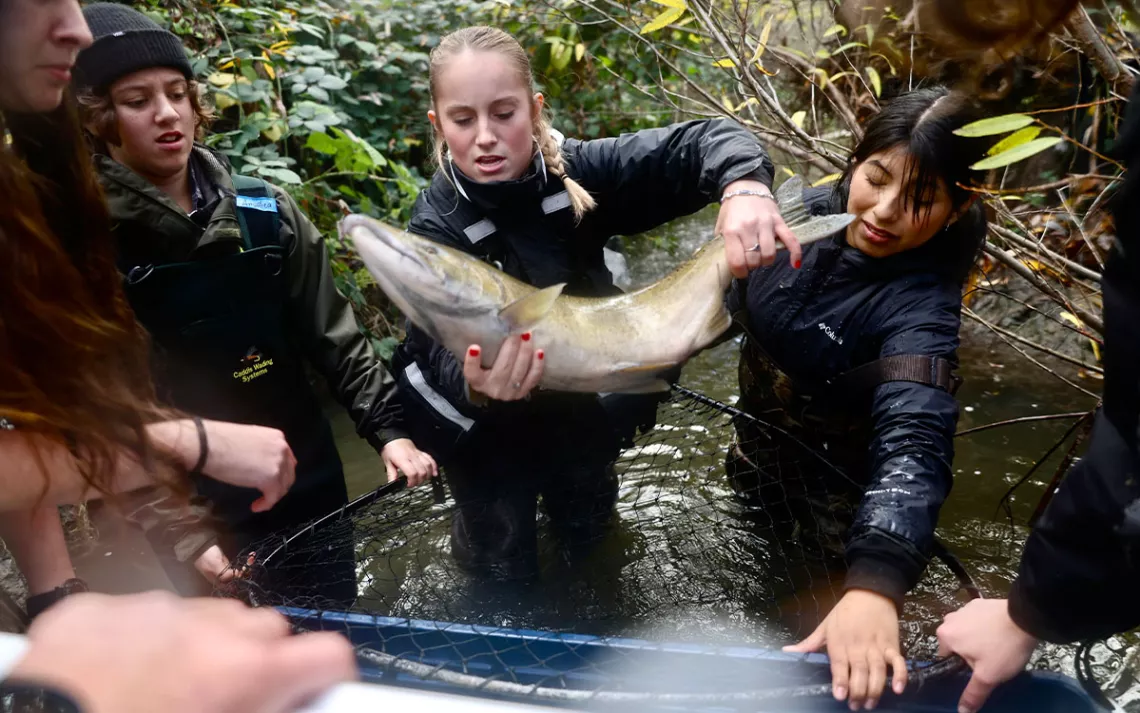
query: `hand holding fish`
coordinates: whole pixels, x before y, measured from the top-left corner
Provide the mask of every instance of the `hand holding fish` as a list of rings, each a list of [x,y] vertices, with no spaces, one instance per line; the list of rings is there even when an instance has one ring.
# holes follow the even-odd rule
[[[478,345],[471,345],[465,354],[463,371],[470,390],[495,400],[510,401],[525,399],[542,379],[545,355],[543,350],[534,348],[530,331],[518,336],[510,336],[503,342],[490,369],[482,368],[482,348]]]
[[[792,231],[786,224],[775,198],[764,184],[754,180],[738,180],[728,185],[722,196],[722,204],[714,234],[723,235],[729,269],[734,277],[745,278],[751,270],[773,264],[776,257],[777,240],[787,247],[791,264],[799,266],[802,256],[801,246]]]

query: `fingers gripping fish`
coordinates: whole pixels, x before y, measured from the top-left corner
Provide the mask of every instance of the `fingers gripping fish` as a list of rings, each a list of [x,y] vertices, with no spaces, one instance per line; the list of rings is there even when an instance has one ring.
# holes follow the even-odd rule
[[[709,345],[729,327],[731,319],[723,300],[731,281],[723,239],[718,237],[702,246],[694,256],[661,280],[639,290],[612,297],[581,298],[562,295],[563,283],[540,290],[513,278],[473,256],[392,227],[363,215],[349,215],[340,222],[340,234],[350,240],[379,286],[404,315],[461,360],[470,344],[482,345],[484,366],[491,366],[505,337],[531,330],[535,347],[546,351],[546,361],[541,388],[581,392],[639,393],[668,390],[661,375]],[[849,214],[810,217],[802,200],[802,181],[798,177],[787,180],[775,194],[785,221],[802,245],[835,234],[855,218]]]

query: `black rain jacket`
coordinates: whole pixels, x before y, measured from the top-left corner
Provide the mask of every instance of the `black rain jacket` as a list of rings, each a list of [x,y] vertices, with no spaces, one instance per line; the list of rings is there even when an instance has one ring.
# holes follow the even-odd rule
[[[1140,83],[1132,94],[1116,155],[1128,165],[1125,182],[1113,203],[1118,242],[1110,254],[1102,280],[1104,313],[1104,359],[1103,406],[1096,419],[1086,454],[1067,475],[1027,541],[1017,579],[1010,594],[1010,614],[1020,627],[1041,639],[1059,643],[1101,638],[1140,626],[1140,352],[1140,173]]]
[[[415,204],[409,231],[480,257],[539,289],[565,281],[565,293],[578,296],[602,296],[618,292],[604,263],[603,248],[611,236],[637,234],[692,213],[718,200],[727,185],[744,177],[772,184],[773,167],[761,144],[742,126],[724,119],[687,122],[600,140],[563,140],[561,147],[567,173],[594,196],[598,206],[576,223],[562,181],[549,174],[539,153],[529,173],[515,181],[479,185],[455,169],[438,172]],[[443,461],[456,446],[494,429],[527,427],[532,409],[528,403],[491,402],[482,407],[470,401],[460,361],[412,324],[393,361],[404,398],[417,401],[404,408],[412,438]],[[536,395],[535,399],[560,398],[568,405],[581,402],[580,395]],[[416,422],[416,414],[430,413],[429,423]]]
[[[933,243],[888,258],[874,259],[847,245],[843,232],[805,247],[801,269],[794,269],[785,258],[750,274],[746,295],[749,332],[799,388],[818,389],[833,377],[883,357],[905,354],[944,358],[956,367],[961,305],[961,281],[945,273],[945,260]],[[865,415],[872,421],[864,472],[850,475],[863,481],[864,493],[846,542],[845,555],[849,569],[845,587],[873,590],[900,602],[921,576],[931,552],[938,515],[952,485],[953,440],[959,413],[956,398],[943,388],[909,381],[892,381],[875,386]],[[842,211],[837,194],[827,189],[806,189],[804,196],[809,212],[815,216]],[[729,294],[728,307],[735,314],[742,305],[739,280]]]

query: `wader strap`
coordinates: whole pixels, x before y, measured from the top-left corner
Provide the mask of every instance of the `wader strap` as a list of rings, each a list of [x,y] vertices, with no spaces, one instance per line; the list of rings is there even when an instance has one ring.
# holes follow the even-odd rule
[[[237,218],[240,225],[246,249],[268,246],[280,246],[280,219],[276,199],[268,183],[261,179],[244,175],[234,174],[232,178],[237,194],[235,201]]]
[[[904,354],[881,358],[850,370],[830,380],[827,385],[848,393],[859,393],[892,381],[909,381],[940,388],[954,395],[962,382],[961,378],[953,374],[952,364],[944,358],[922,355]]]

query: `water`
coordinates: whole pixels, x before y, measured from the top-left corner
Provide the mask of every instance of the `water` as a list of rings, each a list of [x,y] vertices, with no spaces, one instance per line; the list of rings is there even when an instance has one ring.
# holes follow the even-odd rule
[[[712,553],[698,543],[700,523],[723,525],[725,486],[709,475],[720,466],[721,450],[702,460],[685,460],[662,451],[651,453],[654,464],[624,477],[618,509],[621,524],[592,560],[592,565],[620,570],[622,584],[612,591],[600,591],[582,571],[544,572],[544,582],[522,594],[517,590],[500,593],[503,610],[489,617],[487,606],[497,594],[483,590],[480,607],[466,612],[469,618],[499,624],[630,634],[640,620],[662,637],[676,639],[775,641],[787,631],[750,605],[763,599],[756,563],[764,557],[745,541]],[[1067,431],[1072,419],[1010,425],[957,439],[954,489],[942,512],[938,535],[962,561],[987,596],[1002,596],[1015,575],[1028,519],[1057,468],[1064,448],[1058,449],[1009,500],[1014,524],[996,510],[1000,499]],[[966,328],[963,335],[960,430],[1008,419],[1089,410],[1093,400],[1031,365],[1005,345]],[[403,551],[414,563],[400,566],[402,576],[375,587],[384,606],[422,616],[463,617],[454,592],[468,586],[446,554],[447,516],[436,508],[436,514],[366,556],[361,568],[367,571],[378,558],[389,565]],[[629,261],[635,287],[658,279],[710,237],[715,214],[708,211],[674,223],[658,233],[661,241],[631,241]],[[909,598],[902,625],[913,656],[933,653],[931,635],[942,614],[962,600],[950,573],[934,564],[918,589]],[[697,356],[687,365],[681,383],[731,405],[736,399],[737,345],[731,342]],[[344,412],[331,412],[352,496],[371,491],[384,476],[377,454],[356,436]],[[1135,642],[1124,636],[1096,649],[1099,679],[1104,683]],[[1050,646],[1042,647],[1033,665],[1073,674],[1071,648]],[[1115,691],[1127,701],[1137,697],[1136,686]],[[1099,383],[1085,381],[1088,390],[1099,391]],[[675,468],[684,462],[698,474]],[[696,536],[685,539],[686,526]],[[677,447],[668,441],[659,448]]]

